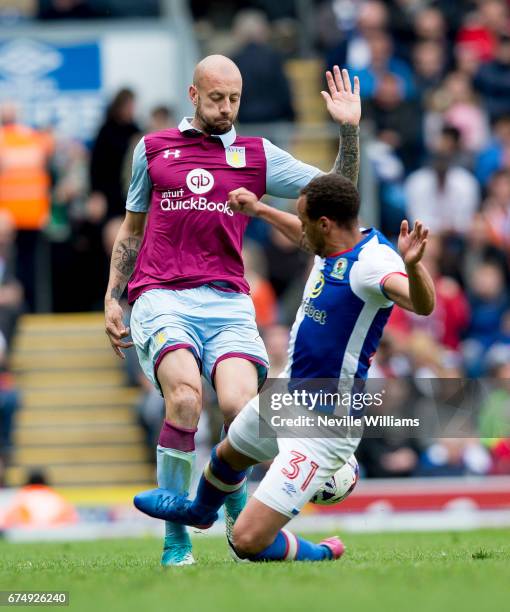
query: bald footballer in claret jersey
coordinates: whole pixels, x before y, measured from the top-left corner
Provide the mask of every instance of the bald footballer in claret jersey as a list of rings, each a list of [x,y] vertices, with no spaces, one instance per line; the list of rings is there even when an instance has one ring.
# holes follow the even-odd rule
[[[215,386],[226,429],[247,401],[255,396],[268,371],[267,354],[257,329],[248,283],[245,279],[241,253],[243,236],[249,218],[233,212],[228,205],[229,192],[242,187],[261,197],[266,193],[278,197],[292,198],[321,171],[294,158],[264,138],[238,136],[233,125],[241,102],[242,78],[235,64],[225,56],[208,56],[198,64],[188,93],[195,108],[195,117],[183,118],[178,127],[145,136],[135,148],[132,179],[126,205],[126,215],[113,249],[109,283],[105,299],[106,331],[117,355],[134,344],[144,373],[164,396],[166,413],[157,448],[157,469],[158,485],[182,495],[189,490],[194,458],[194,437],[202,405],[201,374]],[[359,85],[356,79],[353,91],[348,75],[335,67],[334,74],[327,73],[329,92],[321,92],[331,116],[340,125],[341,148],[331,173],[343,174],[355,182],[358,172]],[[167,522],[162,565],[181,565],[194,563],[190,539],[185,527]],[[225,509],[229,529],[246,503],[246,487],[228,499]],[[130,330],[125,327],[119,299],[128,284],[128,301],[133,305]],[[131,332],[132,342],[126,339]]]

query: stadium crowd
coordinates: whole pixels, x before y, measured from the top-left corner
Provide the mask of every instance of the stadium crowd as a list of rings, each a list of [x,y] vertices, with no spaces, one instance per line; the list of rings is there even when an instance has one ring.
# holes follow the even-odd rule
[[[436,281],[437,305],[432,317],[421,318],[395,308],[372,368],[372,377],[385,379],[391,392],[384,408],[388,412],[408,410],[410,399],[423,410],[441,410],[462,388],[429,391],[421,379],[490,378],[489,387],[471,408],[471,430],[456,437],[417,440],[405,435],[364,440],[359,458],[367,476],[443,475],[473,473],[510,473],[510,259],[510,3],[505,0],[387,0],[323,0],[314,3],[314,45],[326,68],[338,63],[360,77],[364,122],[371,136],[363,145],[375,177],[381,230],[395,240],[402,218],[420,219],[432,229],[426,262]],[[49,223],[44,227],[31,226],[29,246],[36,253],[40,238],[51,247],[53,311],[101,310],[106,283],[108,258],[123,209],[133,146],[143,133],[176,124],[171,108],[156,107],[148,118],[140,118],[136,106],[136,92],[121,90],[112,101],[94,143],[89,145],[52,138],[49,177],[51,200]],[[295,121],[295,101],[283,70],[283,60],[300,45],[289,43],[283,48],[272,43],[283,30],[297,35],[295,2],[192,3],[199,33],[223,25],[229,29],[234,17],[239,44],[234,54],[245,77],[241,124],[277,121]],[[260,328],[270,356],[272,376],[278,373],[285,362],[289,331],[311,260],[277,232],[255,220],[251,222],[245,247],[245,265]],[[17,256],[11,251],[16,223],[7,214],[0,221],[0,326],[7,356],[24,289],[26,309],[36,309],[36,289],[22,277],[23,263],[17,255],[19,283],[6,262]],[[160,427],[162,401],[144,381],[132,358],[128,363],[128,379],[143,388],[139,411],[151,444]],[[8,447],[8,423],[17,403],[8,397],[0,380],[0,430]],[[15,120],[3,114],[0,139]],[[262,82],[278,84],[271,101]],[[18,225],[18,249],[27,230]],[[211,432],[220,430],[210,409]],[[237,14],[238,7],[263,11]],[[209,408],[215,403],[211,390]]]

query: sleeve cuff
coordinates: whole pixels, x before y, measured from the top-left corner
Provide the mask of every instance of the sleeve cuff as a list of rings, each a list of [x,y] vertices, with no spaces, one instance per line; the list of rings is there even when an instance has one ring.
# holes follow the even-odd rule
[[[403,277],[408,278],[408,275],[400,271],[394,271],[385,275],[379,282],[379,286],[382,294],[389,300],[391,300],[391,299],[387,294],[384,289],[384,285],[388,278],[396,274],[403,276]]]

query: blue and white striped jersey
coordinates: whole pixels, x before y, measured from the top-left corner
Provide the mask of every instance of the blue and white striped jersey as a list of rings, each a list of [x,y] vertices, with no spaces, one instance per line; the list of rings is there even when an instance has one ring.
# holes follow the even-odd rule
[[[314,266],[305,287],[303,299],[291,331],[288,362],[283,376],[287,378],[330,378],[346,380],[357,378],[366,379],[371,359],[377,349],[383,330],[392,310],[393,302],[384,294],[383,283],[390,274],[405,274],[404,262],[392,245],[380,232],[374,229],[363,229],[364,238],[352,249],[323,258],[316,257]]]

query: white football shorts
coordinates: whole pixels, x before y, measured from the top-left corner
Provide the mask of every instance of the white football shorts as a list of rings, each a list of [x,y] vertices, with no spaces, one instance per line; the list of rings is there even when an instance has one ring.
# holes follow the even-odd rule
[[[360,438],[265,438],[259,436],[259,400],[258,395],[247,404],[230,425],[227,438],[235,450],[260,462],[274,460],[254,493],[254,497],[269,507],[290,518],[295,517],[316,492],[354,453],[360,441]]]

